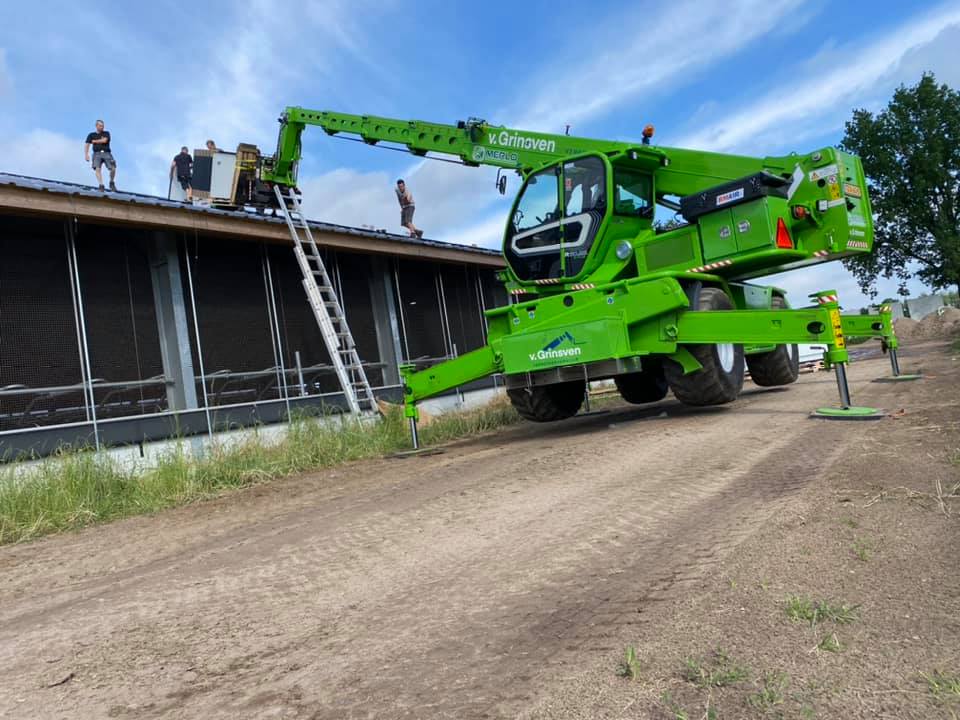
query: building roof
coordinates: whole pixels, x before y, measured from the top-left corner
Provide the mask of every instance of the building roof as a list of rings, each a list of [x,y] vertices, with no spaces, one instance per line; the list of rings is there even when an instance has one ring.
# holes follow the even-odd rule
[[[104,192],[90,186],[5,173],[0,173],[0,213],[75,217],[83,221],[105,224],[119,224],[158,229],[187,230],[205,234],[225,235],[240,239],[284,243],[290,243],[289,232],[282,217],[241,210],[224,210],[201,205],[194,205],[143,194],[124,192]],[[421,258],[428,260],[463,263],[499,268],[505,264],[498,251],[424,239],[417,239],[381,231],[310,221],[310,226],[318,245],[364,253]]]

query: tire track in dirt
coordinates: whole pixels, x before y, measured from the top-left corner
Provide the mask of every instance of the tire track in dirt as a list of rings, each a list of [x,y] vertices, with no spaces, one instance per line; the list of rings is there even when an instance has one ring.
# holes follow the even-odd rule
[[[830,460],[816,449],[860,432],[854,427],[808,423],[801,410],[832,398],[832,387],[812,384],[793,393],[751,393],[726,412],[691,413],[669,404],[670,420],[629,421],[650,413],[630,410],[531,429],[469,444],[437,459],[369,464],[370,472],[391,471],[390,480],[364,478],[356,492],[322,504],[324,493],[303,495],[301,507],[207,539],[181,553],[88,580],[48,601],[39,598],[4,611],[2,676],[15,692],[29,694],[31,673],[36,673],[40,650],[70,656],[79,680],[62,695],[74,707],[100,707],[109,696],[115,716],[296,714],[308,706],[315,717],[508,716],[530,701],[558,669],[581,654],[609,650],[630,629],[646,622],[657,605],[685,592]],[[83,680],[91,676],[112,678],[109,691]],[[150,519],[162,533],[163,517]]]

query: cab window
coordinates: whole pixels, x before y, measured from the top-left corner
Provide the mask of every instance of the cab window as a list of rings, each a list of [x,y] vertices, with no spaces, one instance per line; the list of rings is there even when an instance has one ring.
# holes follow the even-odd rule
[[[530,177],[524,189],[523,194],[514,215],[514,222],[515,232],[520,233],[559,219],[557,184],[558,180],[556,168],[549,168]]]
[[[605,184],[606,174],[603,162],[598,157],[588,157],[565,163],[563,167],[564,199],[565,216],[569,217],[590,211],[598,211],[602,213],[606,206],[606,189]]]
[[[652,180],[649,174],[637,170],[624,168],[615,168],[614,177],[614,213],[620,215],[649,218],[653,215]]]

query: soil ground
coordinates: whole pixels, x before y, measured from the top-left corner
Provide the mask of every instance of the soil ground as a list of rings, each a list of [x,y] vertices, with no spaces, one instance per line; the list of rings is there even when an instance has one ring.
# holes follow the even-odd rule
[[[960,681],[952,692],[947,682],[960,674],[960,501],[947,496],[960,480],[960,358],[946,343],[925,343],[902,351],[903,370],[925,372],[921,382],[871,383],[889,372],[886,358],[865,359],[849,367],[854,401],[885,408],[892,416],[869,423],[810,420],[808,410],[836,401],[832,373],[808,374],[788,389],[747,388],[739,401],[723,408],[691,409],[670,400],[644,407],[618,406],[556,424],[526,424],[450,446],[440,455],[373,461],[271,483],[204,503],[0,549],[0,717],[33,718],[836,718],[948,718],[960,715]],[[784,607],[789,597],[851,607],[848,623],[791,621]],[[633,680],[617,674],[628,645],[638,654]]]

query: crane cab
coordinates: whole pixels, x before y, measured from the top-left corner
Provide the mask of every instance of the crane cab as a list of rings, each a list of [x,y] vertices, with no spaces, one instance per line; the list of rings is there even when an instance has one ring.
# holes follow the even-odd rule
[[[610,231],[619,238],[636,235],[641,228],[651,226],[654,206],[652,173],[642,169],[613,163],[604,154],[585,154],[546,166],[528,175],[514,204],[506,230],[503,249],[504,255],[518,282],[542,285],[557,285],[583,278],[601,262],[610,246]]]

